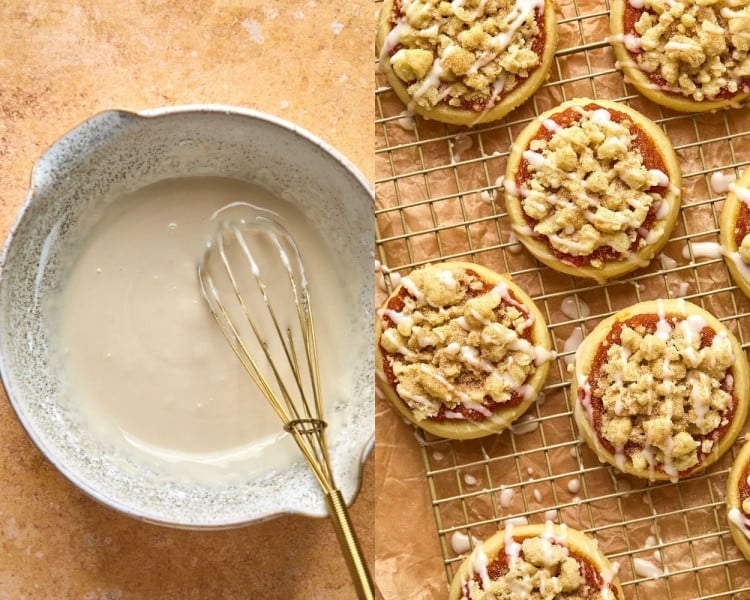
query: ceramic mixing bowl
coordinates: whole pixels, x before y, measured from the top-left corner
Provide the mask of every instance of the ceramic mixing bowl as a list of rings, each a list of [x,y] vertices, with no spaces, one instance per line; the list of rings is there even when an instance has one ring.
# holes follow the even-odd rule
[[[68,238],[84,219],[91,219],[105,204],[146,185],[169,178],[192,176],[220,176],[250,181],[295,204],[339,254],[346,257],[348,276],[355,278],[361,291],[351,328],[349,368],[354,370],[357,384],[345,398],[336,399],[330,410],[346,412],[343,426],[330,441],[331,460],[337,482],[347,503],[352,501],[360,486],[362,464],[373,443],[374,366],[371,345],[374,306],[372,245],[374,240],[373,191],[348,161],[321,140],[287,122],[254,111],[222,106],[187,106],[143,112],[110,111],[96,115],[61,138],[40,158],[33,171],[31,190],[7,238],[0,261],[0,373],[13,409],[34,443],[67,478],[92,497],[133,517],[163,524],[193,528],[234,526],[286,513],[327,514],[315,480],[302,460],[286,470],[216,487],[167,478],[152,467],[121,457],[90,431],[75,409],[75,400],[63,394],[62,375],[49,351],[52,327],[43,307],[61,288],[70,259]]]

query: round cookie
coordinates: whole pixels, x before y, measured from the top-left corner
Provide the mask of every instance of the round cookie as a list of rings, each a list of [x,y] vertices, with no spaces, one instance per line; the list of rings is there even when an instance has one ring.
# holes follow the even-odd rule
[[[507,526],[476,547],[460,566],[453,578],[448,600],[456,600],[508,598],[519,593],[519,585],[530,596],[543,585],[547,591],[556,589],[555,598],[599,598],[603,600],[624,600],[623,591],[617,577],[617,571],[599,549],[595,541],[575,529],[549,522],[544,525]]]
[[[750,561],[750,438],[740,449],[732,465],[727,482],[727,516],[731,534],[736,544],[746,559]]]
[[[645,266],[666,243],[678,216],[681,196],[681,174],[676,154],[662,130],[644,116],[625,105],[605,100],[574,99],[544,113],[530,123],[518,136],[508,158],[505,177],[506,206],[513,229],[521,242],[538,260],[559,271],[604,282]]]
[[[376,42],[380,66],[393,90],[410,111],[436,121],[462,125],[472,125],[498,120],[531,96],[545,80],[555,52],[557,41],[557,27],[554,2],[550,0],[513,0],[506,2],[495,0],[467,0],[463,2],[429,2],[425,0],[385,0],[380,11]]]
[[[403,277],[378,314],[376,325],[376,368],[381,377],[382,390],[387,398],[404,417],[423,430],[444,438],[463,439],[478,438],[502,431],[527,410],[543,386],[553,354],[551,350],[551,341],[544,318],[531,299],[509,279],[477,264],[461,262],[446,262],[422,267]]]
[[[626,473],[650,480],[678,480],[704,469],[719,459],[734,443],[747,418],[750,389],[747,359],[736,338],[712,315],[694,304],[679,299],[642,302],[621,311],[603,321],[586,337],[576,353],[571,389],[575,419],[582,437],[599,458]]]
[[[713,2],[689,0],[613,0],[610,19],[611,41],[617,61],[629,81],[645,96],[654,102],[677,111],[687,112],[712,111],[737,105],[750,96],[750,2],[745,1],[743,5],[725,0]]]
[[[720,241],[725,262],[734,281],[746,296],[750,297],[750,168],[747,168],[736,182],[732,183],[723,206],[720,218]]]

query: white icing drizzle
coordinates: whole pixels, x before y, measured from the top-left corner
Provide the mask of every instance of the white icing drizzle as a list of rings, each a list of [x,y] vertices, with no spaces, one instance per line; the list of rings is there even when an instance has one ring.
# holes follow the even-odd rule
[[[545,512],[545,523],[542,531],[535,539],[540,541],[535,546],[536,551],[542,552],[541,561],[544,564],[556,564],[560,556],[570,557],[568,530],[565,524],[555,525],[553,521],[558,517],[554,509]],[[467,574],[463,581],[463,591],[462,600],[468,600],[474,585],[470,582],[478,575],[483,589],[487,590],[491,584],[488,575],[489,558],[479,553],[480,548],[476,548],[467,561]],[[503,534],[503,551],[511,570],[521,558],[524,545],[514,539],[514,529],[516,525],[528,523],[525,517],[506,519]],[[505,581],[508,586],[507,592],[514,598],[526,598],[533,590],[538,583],[531,583],[531,574],[524,569]],[[615,563],[608,567],[597,568],[602,579],[599,589],[602,600],[615,600],[610,587],[619,570],[619,564]],[[552,597],[549,592],[559,592],[560,588],[555,583],[551,587],[547,587],[547,578],[553,575],[548,570],[541,568],[536,572],[539,579],[538,584],[541,590],[547,590],[545,597]],[[590,540],[585,549],[584,555],[595,553],[596,541]],[[589,591],[588,584],[584,581],[582,585]],[[458,542],[464,542],[461,537]]]
[[[460,555],[468,552],[471,548],[479,543],[479,540],[471,535],[456,531],[451,535],[451,548],[456,555]]]
[[[396,121],[398,126],[405,130],[412,131],[416,128],[416,124],[413,113],[407,110],[400,112]]]
[[[410,27],[405,18],[402,18],[388,34],[385,39],[379,56],[379,61],[381,64],[390,59],[388,58],[393,49],[401,43],[401,38],[404,32],[408,31]]]
[[[517,0],[515,5],[506,18],[508,22],[507,29],[500,32],[494,36],[491,42],[492,52],[487,52],[473,63],[468,72],[473,75],[493,60],[510,45],[516,33],[531,14],[537,10],[544,11],[544,0]]]
[[[483,546],[480,544],[476,546],[469,559],[469,570],[468,568],[469,578],[473,573],[479,575],[482,582],[485,584],[490,581],[487,569],[489,562],[489,560],[483,549]]]
[[[684,247],[682,253],[684,258],[689,259],[690,257],[690,248],[692,248],[692,253],[695,258],[710,258],[712,259],[722,257],[722,248],[720,244],[715,242],[690,242],[690,246]]]
[[[642,558],[637,557],[633,559],[635,572],[639,577],[655,579],[663,575],[663,571],[656,565]]]
[[[670,208],[669,204],[664,198],[660,197],[654,200],[654,204],[656,208],[656,213],[655,215],[657,219],[663,219],[669,214]],[[676,187],[670,184],[669,187],[670,193],[675,195],[679,193],[679,191],[675,192]]]
[[[739,252],[725,252],[725,256],[731,260],[734,264],[740,276],[746,281],[750,282],[750,265],[744,262]]]
[[[641,39],[639,36],[631,34],[626,34],[622,36],[622,40],[627,50],[633,52],[638,52],[641,48]]]
[[[576,374],[579,392],[583,392],[583,395],[580,401],[582,406],[586,412],[587,418],[592,427],[594,425],[592,400],[592,393],[590,384],[586,375],[579,371],[579,367],[580,361],[576,361]]]
[[[536,366],[540,366],[555,359],[557,357],[557,353],[553,350],[548,350],[541,346],[533,346],[534,357],[534,361]],[[541,392],[538,397],[538,404],[542,404],[544,400],[544,396]]]
[[[677,261],[670,257],[665,254],[661,254],[660,257],[661,263],[663,268],[669,270],[674,269],[678,265]]]
[[[443,73],[442,60],[440,57],[436,57],[428,74],[422,81],[416,89],[411,92],[412,98],[407,107],[409,111],[414,111],[416,104],[416,100],[425,94],[431,89],[438,88],[441,80],[441,76]],[[449,86],[445,91],[445,95],[449,94],[450,88]]]
[[[403,313],[390,309],[382,309],[382,315],[390,319],[397,325],[409,317]]]
[[[522,435],[537,430],[540,422],[531,414],[524,414],[515,422],[510,426],[510,430],[517,435]]]
[[[579,326],[574,328],[569,337],[564,341],[563,351],[568,355],[564,356],[565,363],[569,364],[575,360],[575,354],[567,354],[575,351],[579,348],[584,338],[582,327]]]
[[[651,169],[647,171],[657,179],[657,185],[663,187],[667,187],[670,185],[670,181],[668,175],[662,171],[658,169]]]
[[[733,192],[737,197],[740,201],[750,205],[750,188],[741,186],[736,183],[731,183],[728,189]]]
[[[728,175],[716,170],[710,177],[710,186],[714,193],[719,194],[726,194],[730,189],[736,178],[735,174],[731,171]]]
[[[397,353],[403,355],[404,357],[413,358],[417,354],[402,344],[397,344]],[[384,332],[383,337],[387,336],[391,339],[395,340],[394,332],[389,329]],[[390,311],[394,316],[401,315],[401,313],[397,313],[393,311]],[[386,316],[390,316],[387,310],[383,312]],[[394,318],[393,321],[397,322]]]
[[[528,518],[524,516],[517,516],[515,517],[511,517],[505,520],[505,524],[513,526],[522,526],[528,524]]]
[[[459,401],[468,405],[470,401],[470,396],[457,388],[441,375],[430,371],[426,364],[420,365],[420,369],[424,374],[429,376],[436,380],[439,383],[447,388],[451,394],[456,396]]]
[[[608,110],[603,108],[600,108],[595,110],[591,113],[590,117],[593,122],[600,123],[605,123],[611,121],[611,114]]]
[[[513,533],[514,525],[509,518],[506,522],[504,536],[504,550],[510,564],[513,564],[519,557],[521,550],[521,545],[513,539]]]
[[[440,282],[444,285],[449,289],[455,291],[458,287],[458,282],[450,270],[444,270],[440,273],[439,278]]]
[[[405,305],[402,313],[391,309],[383,309],[379,311],[380,318],[389,318],[395,326],[383,328],[381,341],[392,355],[401,355],[410,361],[415,362],[420,374],[421,381],[434,380],[441,395],[437,400],[435,396],[420,385],[417,390],[397,379],[396,391],[411,408],[424,414],[434,414],[436,402],[443,402],[443,417],[452,420],[465,420],[469,417],[456,407],[460,405],[491,422],[504,422],[493,410],[485,406],[482,398],[464,389],[461,384],[443,375],[441,371],[426,363],[420,363],[418,355],[411,346],[415,342],[419,350],[446,343],[446,339],[441,330],[437,329],[422,331],[422,327],[413,325],[412,312],[422,306],[442,301],[436,295],[422,292],[410,277],[402,277],[402,285],[412,296],[421,299],[415,304]],[[514,390],[525,401],[531,400],[535,392],[534,386],[519,379],[516,371],[507,367],[512,364],[513,356],[508,354],[505,361],[494,363],[482,356],[479,348],[473,345],[463,345],[457,341],[443,346],[442,351],[449,356],[459,356],[463,362],[491,377],[501,378],[507,390]],[[518,334],[533,326],[535,320],[525,305],[514,299],[507,283],[500,281],[486,294],[495,296],[497,301],[517,308],[526,317],[520,324],[516,321],[515,329],[503,329],[503,344],[508,351],[521,353],[529,357],[537,367],[554,359],[557,354],[541,346],[536,346]],[[473,311],[459,317],[453,317],[453,322],[467,332],[480,332],[482,344],[492,343],[492,337],[488,338],[486,329],[496,323],[478,311]],[[461,285],[451,270],[436,270],[433,275],[444,289],[456,292]],[[522,424],[517,433],[539,425],[535,420],[533,424]],[[410,337],[400,332],[411,330]],[[440,311],[445,310],[440,306],[432,306]],[[405,342],[406,338],[411,340],[408,347]],[[524,368],[524,375],[529,376],[528,370]],[[482,423],[477,421],[476,426],[482,427]]]
[[[502,484],[500,490],[499,499],[500,505],[504,508],[508,508],[511,506],[515,492],[514,488],[505,488]]]
[[[421,301],[424,297],[423,293],[419,289],[412,280],[408,277],[401,277],[401,285],[405,288],[408,293],[418,301]]]
[[[507,249],[513,254],[518,254],[522,252],[523,248],[519,241],[518,237],[515,231],[511,231],[508,238],[509,245]]]
[[[689,282],[685,281],[678,283],[678,287],[675,295],[678,297],[682,298],[686,296],[688,292],[689,288]]]
[[[452,147],[453,153],[452,162],[460,162],[462,154],[473,146],[473,139],[471,136],[464,134],[458,134],[454,140],[448,140]]]
[[[504,19],[505,25],[498,34],[492,37],[489,44],[491,50],[481,51],[467,72],[468,76],[475,74],[494,60],[510,46],[519,30],[535,11],[544,12],[544,0],[517,0]],[[430,70],[422,80],[410,88],[411,100],[408,106],[409,110],[413,110],[417,99],[425,95],[431,90],[438,90],[437,98],[433,105],[442,101],[453,91],[454,85],[441,79],[444,72],[443,61],[460,48],[458,43],[451,41],[442,51],[442,55],[434,57]],[[438,23],[421,31],[418,29],[414,30],[409,26],[407,16],[403,16],[387,35],[380,53],[380,62],[388,60],[391,53],[401,42],[404,34],[408,32],[413,35],[436,38],[441,30]],[[482,111],[478,114],[477,121],[493,106],[503,90],[505,78],[501,77],[491,85],[492,91]],[[408,1],[403,2],[402,10],[404,15],[408,15],[419,22],[419,13],[413,14],[415,10],[430,11],[434,8],[433,3],[426,3],[420,8]],[[487,0],[481,0],[473,15],[464,15],[470,21],[481,19],[485,12]],[[454,8],[463,8],[463,2],[453,1]]]
[[[503,188],[510,194],[517,197],[519,194],[519,189],[517,185],[514,180],[507,178],[503,179]],[[531,232],[530,226],[525,228]],[[519,233],[523,233],[520,230]]]
[[[540,153],[535,151],[529,150],[525,150],[522,154],[524,160],[530,165],[538,168],[543,166],[547,163],[547,159]]]
[[[746,517],[738,508],[734,507],[728,511],[728,519],[744,536],[750,540],[750,518]]]
[[[561,303],[561,312],[570,319],[576,319],[582,317],[588,317],[591,313],[590,308],[586,302],[579,299],[576,302],[576,297],[572,296],[566,296]]]

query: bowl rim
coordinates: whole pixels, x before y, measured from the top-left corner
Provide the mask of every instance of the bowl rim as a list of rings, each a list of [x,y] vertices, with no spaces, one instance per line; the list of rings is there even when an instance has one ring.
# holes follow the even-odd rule
[[[168,116],[186,114],[220,114],[245,117],[272,125],[300,137],[317,147],[343,167],[369,197],[374,207],[375,195],[373,185],[350,160],[330,144],[304,128],[280,117],[254,109],[232,105],[207,103],[203,104],[184,104],[146,109],[137,111],[121,108],[100,111],[79,122],[59,136],[37,156],[31,171],[28,190],[7,232],[0,251],[0,290],[4,285],[8,257],[17,232],[35,198],[40,168],[46,157],[83,126],[95,119],[111,116],[120,115],[142,119],[156,119]],[[53,453],[22,410],[22,403],[17,396],[10,382],[12,378],[4,357],[0,352],[0,381],[8,402],[18,421],[36,448],[52,466],[80,491],[100,503],[137,520],[157,525],[189,530],[219,530],[235,528],[263,522],[287,515],[296,515],[314,518],[326,518],[328,513],[308,510],[283,510],[241,520],[211,523],[203,522],[188,522],[135,509],[116,498],[110,497],[93,488],[73,469]],[[365,462],[375,446],[375,431],[373,423],[372,431],[360,450],[352,497],[349,504],[353,504],[361,492]],[[0,328],[0,338],[6,338],[7,334],[4,328]]]

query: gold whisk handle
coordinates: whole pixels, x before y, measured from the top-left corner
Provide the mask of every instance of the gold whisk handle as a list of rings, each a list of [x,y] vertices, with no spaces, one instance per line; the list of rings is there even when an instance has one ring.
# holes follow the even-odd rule
[[[339,490],[336,489],[325,495],[326,505],[331,519],[357,594],[358,600],[374,600],[374,588],[358,542],[355,536],[344,500]]]

